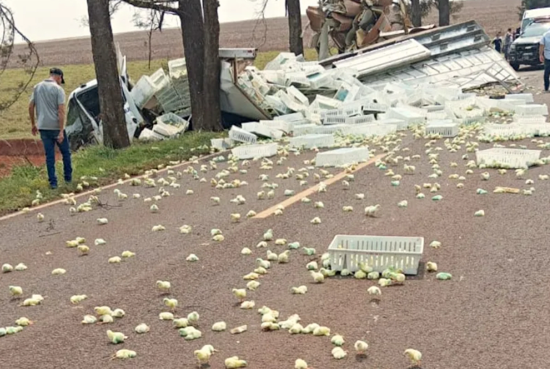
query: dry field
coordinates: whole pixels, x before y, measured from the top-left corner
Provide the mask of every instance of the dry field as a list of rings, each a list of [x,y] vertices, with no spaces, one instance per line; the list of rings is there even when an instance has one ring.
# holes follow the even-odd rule
[[[255,21],[249,21],[223,24],[221,28],[221,38],[220,42],[223,47],[256,47],[261,51],[286,50],[288,34],[286,18],[273,18],[259,24]],[[517,27],[519,22],[516,8],[520,4],[520,0],[470,0],[465,2],[464,8],[454,23],[474,19],[484,26],[489,35],[494,36],[498,30],[504,30],[509,27]],[[36,43],[42,62],[44,66],[57,65],[84,64],[92,63],[91,46],[89,39],[84,38]],[[167,29],[160,33],[156,33],[153,38],[153,59],[177,58],[183,54],[180,29]],[[142,60],[147,58],[147,47],[146,49],[147,32],[133,32],[115,35],[116,41],[120,43],[122,50],[130,60]],[[437,23],[437,13],[433,12],[424,22],[427,23]],[[306,41],[308,43],[311,35],[307,34]],[[304,25],[308,21],[304,18]]]

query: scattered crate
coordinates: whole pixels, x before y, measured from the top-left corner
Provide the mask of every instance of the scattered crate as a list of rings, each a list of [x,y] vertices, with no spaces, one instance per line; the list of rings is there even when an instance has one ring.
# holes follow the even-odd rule
[[[432,121],[427,124],[425,128],[425,134],[427,135],[434,134],[438,134],[442,137],[456,137],[459,132],[459,125],[449,120],[442,120],[440,121]]]
[[[520,100],[524,100],[527,103],[533,103],[534,101],[533,95],[530,93],[520,93],[516,94],[507,94],[504,96],[505,100],[510,99]]]
[[[330,115],[332,116],[326,116],[323,122],[324,125],[345,124],[346,122],[347,116],[342,115],[334,116]]]
[[[507,137],[511,136],[520,135],[524,132],[522,125],[515,123],[510,124],[486,124],[484,127],[484,134],[491,136],[498,136]]]
[[[333,134],[339,132],[341,132],[344,128],[349,126],[346,124],[333,124],[335,125],[320,126],[318,125],[314,128],[313,128],[311,133],[316,134]]]
[[[295,113],[278,116],[274,117],[274,120],[294,121],[296,121],[303,120],[304,118],[303,114],[298,112],[299,113]]]
[[[546,123],[546,117],[541,115],[530,116],[526,116],[514,115],[514,121],[519,124],[542,124]]]
[[[349,164],[361,162],[369,159],[369,153],[368,148],[364,147],[357,148],[345,148],[319,153],[316,156],[315,162],[317,167],[326,166],[343,166]]]
[[[486,167],[500,168],[525,169],[534,164],[540,158],[541,150],[535,150],[513,149],[507,148],[493,148],[485,150],[476,151],[476,161],[478,166],[482,165]]]
[[[315,147],[319,148],[323,148],[330,147],[334,145],[335,141],[334,135],[330,134],[308,134],[310,135],[305,135],[291,138],[289,144],[293,147],[303,148],[309,149]]]
[[[359,264],[364,263],[375,271],[381,272],[390,267],[401,269],[406,275],[414,275],[418,274],[419,264],[423,254],[424,244],[424,237],[402,237],[370,236],[336,235],[329,246],[328,250],[330,257],[330,265],[332,270],[340,271],[344,269],[354,272],[360,269]]]
[[[229,138],[235,141],[240,142],[252,144],[255,144],[257,141],[257,136],[245,130],[235,126],[232,126],[228,134]]]
[[[350,117],[346,118],[345,123],[354,125],[355,124],[374,123],[375,119],[374,115],[359,115],[361,116]]]
[[[373,136],[384,136],[388,134],[393,133],[397,131],[397,125],[393,124],[381,124],[374,122],[376,123],[370,123],[350,125],[346,127],[342,128],[341,132],[343,135],[364,136],[368,137]]]
[[[522,105],[519,105],[515,106],[514,110],[517,115],[527,116],[532,115],[540,115],[547,116],[548,114],[548,108],[546,104],[526,104]]]
[[[249,159],[266,157],[270,157],[276,155],[278,150],[278,143],[270,143],[268,144],[263,144],[245,145],[237,147],[232,149],[232,155],[240,159]]]
[[[390,108],[386,114],[386,117],[389,118],[398,119],[403,121],[406,123],[407,127],[411,125],[420,124],[424,123],[425,117],[421,115],[406,108],[400,107],[402,108]]]
[[[242,129],[246,131],[250,132],[258,136],[262,136],[267,138],[280,139],[282,136],[282,132],[279,130],[271,128],[265,125],[261,124],[257,122],[251,122],[247,123],[242,123]]]
[[[271,129],[279,130],[285,132],[283,133],[289,134],[292,130],[292,128],[294,125],[292,121],[276,120],[260,120],[259,123]]]
[[[222,151],[226,150],[234,146],[234,141],[229,138],[220,138],[218,139],[211,139],[211,146],[216,149]]]
[[[319,126],[315,124],[301,124],[299,125],[294,125],[293,128],[292,132],[294,137],[299,136],[310,134],[314,133],[314,130]]]
[[[376,121],[376,123],[384,125],[394,125],[396,126],[398,131],[406,130],[408,127],[408,123],[404,120],[400,119],[384,118]]]

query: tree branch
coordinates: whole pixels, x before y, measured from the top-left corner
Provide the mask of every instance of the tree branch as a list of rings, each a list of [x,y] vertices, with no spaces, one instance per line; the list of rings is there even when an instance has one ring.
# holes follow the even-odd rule
[[[177,4],[179,0],[121,0],[123,2],[138,8],[145,9],[150,9],[155,10],[161,12],[165,12],[173,14],[178,14],[182,11],[177,8],[169,6],[168,4]]]

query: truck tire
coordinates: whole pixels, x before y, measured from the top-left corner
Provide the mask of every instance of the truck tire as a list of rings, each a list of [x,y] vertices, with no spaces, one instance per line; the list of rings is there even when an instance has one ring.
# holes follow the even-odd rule
[[[516,71],[518,71],[520,68],[520,64],[516,63],[510,63],[511,67]]]

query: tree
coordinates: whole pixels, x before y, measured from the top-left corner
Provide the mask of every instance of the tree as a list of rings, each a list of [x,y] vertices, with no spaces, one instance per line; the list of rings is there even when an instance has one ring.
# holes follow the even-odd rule
[[[285,4],[289,27],[289,43],[290,51],[297,55],[303,55],[304,51],[303,45],[302,32],[301,9],[299,0],[286,0]]]
[[[518,11],[519,19],[522,20],[525,10],[527,10],[539,8],[550,7],[550,0],[522,0],[521,4],[518,8]]]
[[[447,1],[449,0],[419,0],[419,6],[420,18],[423,19],[429,15],[433,8],[439,10],[440,4],[439,6],[440,1]],[[463,1],[449,1],[449,9],[449,13],[453,19],[458,18],[458,13],[462,10],[463,6]],[[405,6],[407,14],[411,14],[412,22],[415,26],[421,25],[421,21],[417,24],[414,17],[416,16],[414,11],[413,4],[418,0],[405,0]]]
[[[411,20],[414,26],[418,27],[422,25],[422,21],[421,4],[420,0],[411,0]]]
[[[124,105],[121,88],[111,23],[111,17],[109,5],[109,0],[87,0],[88,10],[89,24],[91,36],[92,50],[98,87],[101,116],[105,146],[117,149],[128,147],[130,143],[125,120]]]
[[[187,66],[191,103],[193,126],[194,130],[217,131],[224,129],[221,124],[220,90],[219,36],[220,28],[217,8],[220,6],[218,0],[203,0],[201,5],[201,0],[121,0],[126,3],[139,8],[152,10],[178,16],[180,20],[183,42],[184,54]]]
[[[0,111],[7,109],[17,101],[26,90],[30,84],[37,70],[40,60],[33,43],[17,28],[13,14],[9,8],[2,4],[0,0],[0,84],[4,93],[0,99]],[[13,77],[2,79],[3,74],[8,67],[16,67],[23,68],[27,74],[21,80],[13,80]],[[23,39],[24,45],[16,48],[14,44],[16,35]]]
[[[449,0],[439,0],[438,2],[439,18],[439,26],[448,26],[450,23],[450,5]]]

